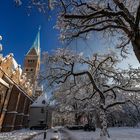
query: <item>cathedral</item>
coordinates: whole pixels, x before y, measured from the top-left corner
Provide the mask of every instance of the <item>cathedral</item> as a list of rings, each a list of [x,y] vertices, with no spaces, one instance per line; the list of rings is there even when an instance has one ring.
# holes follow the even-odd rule
[[[43,90],[41,86],[40,88],[37,83],[37,80],[40,67],[40,28],[39,30],[32,46],[25,56],[24,64],[22,69],[20,65],[18,65],[12,53],[6,56],[7,57],[0,56],[0,132],[12,131],[15,130],[28,127],[29,119],[29,115],[30,105],[34,102],[37,97],[41,95]]]

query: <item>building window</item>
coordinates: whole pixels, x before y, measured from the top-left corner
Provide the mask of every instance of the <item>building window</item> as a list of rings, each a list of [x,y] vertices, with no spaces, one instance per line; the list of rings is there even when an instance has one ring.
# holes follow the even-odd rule
[[[25,70],[28,71],[28,69]]]
[[[44,113],[44,108],[41,108],[41,113]]]
[[[47,102],[44,100],[43,99],[42,104],[45,104]]]
[[[34,60],[28,60],[29,63],[34,63]]]

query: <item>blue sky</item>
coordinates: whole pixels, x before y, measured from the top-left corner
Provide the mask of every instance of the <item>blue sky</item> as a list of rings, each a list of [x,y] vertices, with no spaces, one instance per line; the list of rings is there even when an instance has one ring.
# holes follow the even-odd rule
[[[13,0],[1,0],[0,3],[0,7],[1,11],[0,16],[0,35],[2,35],[3,39],[1,42],[3,46],[3,50],[2,52],[4,56],[10,53],[13,53],[16,60],[19,64],[23,65],[23,61],[26,53],[27,53],[31,46],[34,41],[36,34],[37,34],[39,25],[41,25],[41,48],[42,52],[45,51],[51,51],[51,50],[62,46],[58,40],[59,34],[59,32],[55,29],[54,28],[56,21],[56,15],[55,11],[51,12],[51,18],[49,21],[47,15],[44,15],[40,13],[36,10],[35,9],[31,11],[30,16],[28,16],[29,11],[27,11],[27,6],[25,2],[26,0],[23,1],[23,5],[20,7],[15,7]],[[112,47],[112,46],[108,44],[104,45],[104,41],[103,40],[102,42],[100,38],[97,38],[96,34],[93,34],[92,38],[85,43],[82,41],[72,43],[72,48],[74,48],[79,51],[79,50],[89,55],[90,55],[95,52],[104,52],[106,49],[106,47]],[[133,53],[132,54],[127,60],[123,61],[120,65],[120,67],[122,67],[128,63],[136,67],[138,66],[138,62],[135,57]]]
[[[52,15],[51,21],[50,19],[49,21],[47,16],[40,13],[36,10],[32,10],[30,16],[28,16],[27,8],[24,2],[22,7],[15,7],[13,0],[4,0],[0,2],[1,15],[0,13],[0,35],[2,35],[3,39],[1,42],[3,46],[3,50],[2,52],[4,56],[10,53],[13,53],[15,58],[16,59],[18,63],[22,65],[25,54],[26,54],[34,41],[36,35],[38,31],[39,25],[41,25],[41,50],[44,51],[48,51],[56,47],[60,46],[58,39],[58,35],[59,35],[58,31],[53,28],[55,24],[55,16]]]

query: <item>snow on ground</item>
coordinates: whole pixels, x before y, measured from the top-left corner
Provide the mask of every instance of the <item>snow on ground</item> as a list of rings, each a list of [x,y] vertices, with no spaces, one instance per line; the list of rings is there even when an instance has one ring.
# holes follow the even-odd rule
[[[109,133],[111,137],[109,140],[140,140],[140,128],[109,128]],[[81,130],[74,130],[72,131],[65,129],[62,130],[66,132],[65,134],[70,135],[66,138],[64,138],[64,132],[63,134],[61,130],[60,132],[61,136],[62,139],[60,140],[99,140],[100,132],[100,131],[98,128],[95,132],[91,131],[89,132]],[[50,138],[52,135],[52,133],[50,129],[47,133],[47,135],[46,140],[50,140]],[[43,135],[39,135],[32,140],[43,140]]]
[[[140,128],[110,128],[108,129],[109,131],[109,135],[110,133],[111,139],[109,140],[140,140]],[[83,130],[75,131],[69,131],[70,134],[74,136],[76,140],[97,140],[99,139],[100,131],[98,128],[95,132],[91,131],[92,132],[81,131]]]
[[[10,132],[6,132],[0,133],[0,140],[22,140],[29,137],[33,135],[35,135],[41,132],[42,131],[32,131],[28,129],[21,129],[23,130],[18,130]]]
[[[52,129],[50,129],[46,131],[46,140],[51,140],[49,139],[53,138],[54,134]],[[42,135],[38,135],[31,140],[44,140],[44,133],[40,134]],[[57,134],[59,135],[60,140],[62,140],[63,137],[61,133],[60,132],[59,130]],[[66,140],[67,140],[67,139],[66,138]]]
[[[140,140],[140,128],[124,128],[121,127],[117,128],[109,128],[109,133],[111,137],[112,138],[108,140]],[[62,140],[68,140],[67,138],[71,138],[70,140],[97,140],[99,139],[100,131],[98,128],[95,132],[92,131],[88,132],[80,130],[75,130],[71,131],[66,129],[63,129],[63,131],[61,129],[60,133],[62,136]],[[43,131],[37,131],[33,130],[33,131],[26,129],[25,130],[21,130],[10,132],[4,133],[0,133],[0,140],[23,140],[28,137],[39,133]],[[44,138],[44,134],[40,134],[42,135],[38,135],[34,138],[31,140],[43,140]],[[52,130],[48,130],[46,140],[50,140],[50,138],[52,135]],[[66,138],[64,138],[66,134],[68,135],[70,135]],[[65,130],[66,133],[64,133]]]
[[[140,140],[140,128],[110,128],[109,130],[111,138],[114,140]]]

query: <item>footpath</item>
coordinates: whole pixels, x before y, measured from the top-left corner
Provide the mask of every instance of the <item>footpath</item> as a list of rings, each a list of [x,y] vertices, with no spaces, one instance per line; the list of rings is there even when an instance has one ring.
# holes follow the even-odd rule
[[[0,140],[31,140],[32,138],[38,136],[36,135],[40,135],[45,132],[43,131],[37,130],[39,131],[35,130],[23,129],[22,130],[18,130],[10,132],[4,132],[0,133]]]

